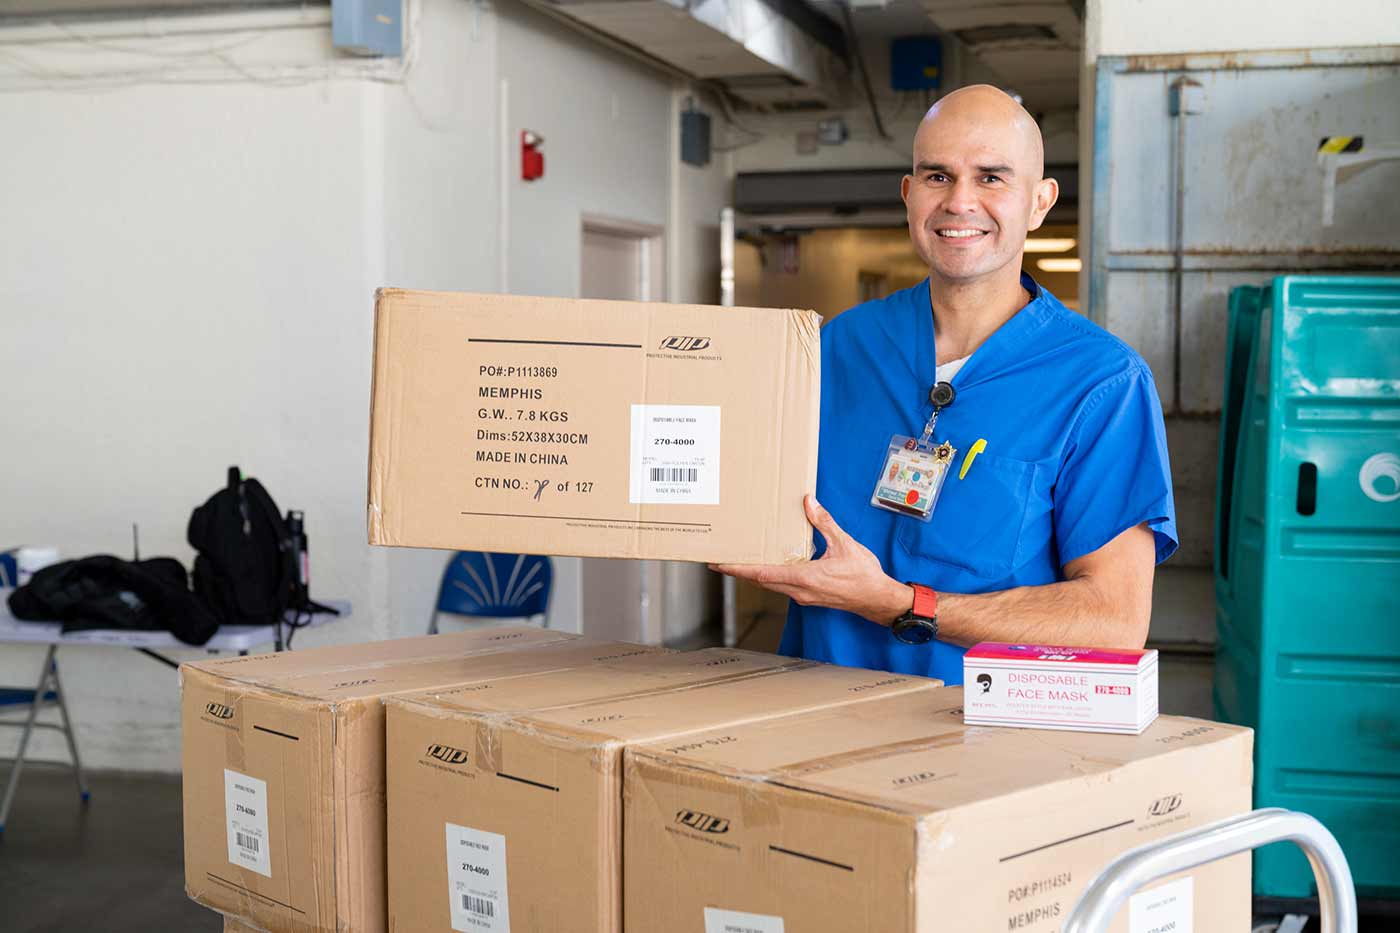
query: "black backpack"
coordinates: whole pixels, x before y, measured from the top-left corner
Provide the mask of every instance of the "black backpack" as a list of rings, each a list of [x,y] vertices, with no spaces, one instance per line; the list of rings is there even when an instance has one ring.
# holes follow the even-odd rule
[[[227,485],[194,510],[188,526],[187,540],[197,551],[193,569],[194,592],[223,624],[270,624],[280,620],[295,600],[297,575],[295,551],[291,535],[273,499],[257,479],[243,478],[237,466],[229,468]]]

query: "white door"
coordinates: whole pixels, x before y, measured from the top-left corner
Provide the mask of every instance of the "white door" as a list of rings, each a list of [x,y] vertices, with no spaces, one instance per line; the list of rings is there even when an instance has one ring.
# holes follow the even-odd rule
[[[584,225],[582,242],[580,298],[649,300],[650,296],[643,280],[643,261],[649,245],[649,237]]]
[[[555,605],[551,612],[553,627],[581,632],[594,637],[655,644],[675,635],[675,623],[667,620],[666,580],[676,574],[659,561],[557,558]],[[653,300],[661,297],[661,231],[657,228],[611,220],[584,220],[581,244],[580,297],[621,300]],[[686,565],[695,568],[691,573],[705,573],[698,565]]]

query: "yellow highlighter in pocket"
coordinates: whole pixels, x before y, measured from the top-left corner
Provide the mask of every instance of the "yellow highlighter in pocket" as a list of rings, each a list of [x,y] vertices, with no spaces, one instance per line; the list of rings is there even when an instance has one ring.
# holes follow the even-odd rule
[[[985,450],[986,446],[986,440],[979,438],[969,449],[965,456],[958,475],[960,481],[965,478],[973,462],[977,455]]]

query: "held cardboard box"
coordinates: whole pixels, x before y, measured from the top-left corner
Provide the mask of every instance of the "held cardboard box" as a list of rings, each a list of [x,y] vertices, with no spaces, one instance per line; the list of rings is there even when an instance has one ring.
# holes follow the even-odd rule
[[[975,930],[1056,933],[1082,890],[1113,857],[1140,844],[1250,810],[1252,733],[1244,728],[1166,716],[1138,737],[964,726],[961,689],[953,687],[693,735],[685,742],[634,746],[625,754],[625,915],[627,932],[744,930],[759,933],[968,933]],[[1174,877],[1137,895],[1110,929],[1116,932],[1247,930],[1251,919],[1249,856],[1245,854]]]
[[[969,725],[992,725],[1112,733],[1141,733],[1158,716],[1158,656],[1156,650],[1085,648],[984,642],[975,646],[964,655],[964,722]]]
[[[692,664],[699,676],[694,683],[657,690],[658,680],[620,676],[612,664],[608,682],[589,669],[511,681],[489,691],[459,691],[434,697],[399,696],[388,701],[390,927],[397,930],[492,933],[615,933],[621,929],[621,753],[630,742],[682,737],[712,726],[929,689],[939,681],[755,655],[778,663],[769,670],[742,672],[738,660],[751,653],[713,649],[660,660]],[[598,699],[622,691],[633,695]],[[706,671],[725,673],[722,682]]]
[[[185,664],[181,669],[186,891],[195,901],[269,931],[385,931],[384,721],[381,697],[397,692],[476,683],[603,662],[611,658],[654,653],[661,649],[581,638],[530,628],[495,628],[404,640]]]
[[[812,542],[801,499],[815,488],[820,383],[819,316],[806,311],[383,290],[377,294],[368,507],[370,544],[607,557],[746,563],[784,563],[808,559]]]

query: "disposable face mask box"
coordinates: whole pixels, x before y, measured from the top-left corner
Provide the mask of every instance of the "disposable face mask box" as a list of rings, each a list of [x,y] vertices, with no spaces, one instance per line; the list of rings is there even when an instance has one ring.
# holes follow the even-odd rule
[[[966,724],[1017,726],[1032,728],[1138,734],[1158,716],[1158,659],[1156,650],[1102,649],[992,643],[981,643],[964,655],[964,703]]]
[[[815,488],[820,388],[819,316],[805,311],[382,290],[377,294],[368,507],[370,544],[586,556],[744,563],[785,563],[808,559],[812,542],[801,499]]]
[[[1166,716],[1138,736],[970,727],[962,723],[962,690],[954,687],[692,735],[683,743],[634,745],[625,753],[625,928],[628,933],[686,930],[709,933],[802,933],[806,931],[879,931],[883,933],[967,933],[971,931],[1058,932],[1085,886],[1118,854],[1142,844],[1246,812],[1251,808],[1252,733],[1244,728]],[[1252,917],[1248,853],[1173,876],[1134,895],[1109,929],[1117,933],[1247,930]]]
[[[269,931],[385,931],[386,920],[383,696],[398,692],[481,683],[655,653],[661,649],[581,638],[546,630],[505,626],[427,637],[200,662],[181,666],[186,890],[194,901]]]
[[[714,726],[931,689],[938,681],[721,649],[676,655],[645,667],[673,666],[691,682],[625,672],[628,662],[500,683],[487,690],[458,690],[434,696],[400,696],[387,702],[390,925],[393,930],[489,933],[613,933],[621,930],[621,754],[629,743],[664,738],[685,744],[687,734]]]

